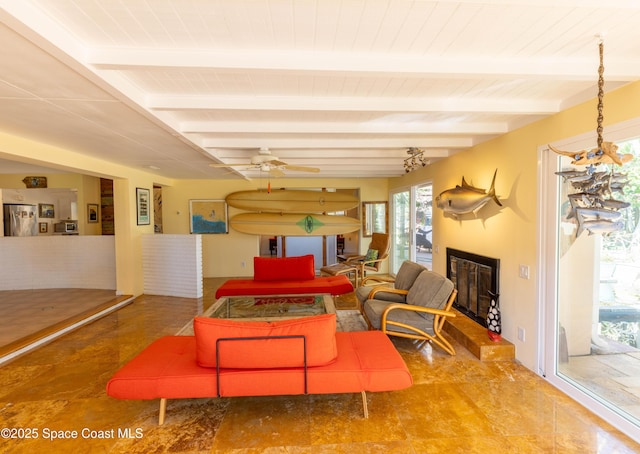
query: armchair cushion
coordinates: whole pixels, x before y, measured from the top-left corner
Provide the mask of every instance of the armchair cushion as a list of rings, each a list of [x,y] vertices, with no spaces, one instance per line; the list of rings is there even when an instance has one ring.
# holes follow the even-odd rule
[[[445,305],[454,288],[453,282],[439,274],[425,269],[417,278],[407,294],[407,304],[425,307],[435,309],[442,309]],[[420,316],[433,320],[433,315],[424,313]]]
[[[391,279],[386,282],[379,281],[373,285],[364,285],[356,289],[356,296],[362,305],[369,297],[372,290],[376,288],[376,294],[371,298],[393,302],[406,302],[406,294],[402,294],[394,292],[386,292],[382,289],[385,287],[401,290],[408,291],[422,271],[428,270],[426,267],[415,262],[405,260],[400,267],[395,279]],[[375,277],[371,279],[376,281]]]
[[[405,260],[402,264],[396,276],[394,286],[395,288],[405,290],[409,290],[416,280],[419,275],[424,271],[428,269],[427,268],[415,262]]]
[[[356,297],[361,304],[372,297],[370,295],[375,288],[376,290],[375,296],[373,298],[389,302],[405,302],[406,295],[401,294],[390,291],[385,291],[385,289],[391,290],[395,289],[391,283],[387,284],[382,284],[374,286],[361,286],[356,289]]]
[[[433,315],[429,314],[422,314],[409,310],[393,310],[388,313],[387,320],[406,324],[415,327],[432,335],[434,334],[433,323]],[[381,300],[369,299],[364,307],[365,314],[374,329],[382,329],[382,315],[392,302]],[[409,334],[414,334],[416,332],[399,326],[394,326],[392,330]],[[429,320],[423,315],[430,315],[431,319]]]
[[[372,239],[369,245],[368,249],[372,249],[378,251],[379,256],[386,254],[389,248],[390,243],[389,242],[389,234],[386,234],[374,232],[372,235]]]
[[[347,257],[347,262],[355,264],[361,268],[362,277],[364,277],[363,271],[365,270],[378,271],[381,262],[385,260],[388,256],[390,243],[389,240],[389,234],[386,234],[374,232],[372,235],[372,239],[369,245],[367,255]],[[377,251],[377,257],[373,258],[374,251]]]

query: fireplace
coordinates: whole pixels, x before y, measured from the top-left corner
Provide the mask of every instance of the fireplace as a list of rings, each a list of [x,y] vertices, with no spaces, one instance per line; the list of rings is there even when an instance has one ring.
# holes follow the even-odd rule
[[[447,276],[454,284],[458,292],[454,307],[473,320],[486,327],[486,319],[492,297],[491,294],[498,295],[499,291],[499,268],[500,260],[454,249],[448,247],[446,251],[447,261]]]

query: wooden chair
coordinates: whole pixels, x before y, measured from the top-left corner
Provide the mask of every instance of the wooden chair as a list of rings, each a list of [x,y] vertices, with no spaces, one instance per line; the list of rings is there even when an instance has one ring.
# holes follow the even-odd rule
[[[379,272],[380,264],[388,258],[390,248],[389,233],[373,233],[371,241],[368,248],[368,252],[372,251],[376,251],[377,255],[375,258],[364,255],[352,256],[346,257],[346,263],[356,267],[358,271],[358,275],[360,279],[364,279],[367,271]]]
[[[448,340],[443,336],[443,326],[447,318],[457,316],[451,309],[457,293],[452,282],[448,279],[429,270],[421,272],[409,290],[393,289],[395,293],[406,295],[406,302],[393,302],[377,299],[367,299],[362,308],[363,315],[371,329],[378,329],[389,335],[432,342],[450,354],[455,356],[455,350]]]

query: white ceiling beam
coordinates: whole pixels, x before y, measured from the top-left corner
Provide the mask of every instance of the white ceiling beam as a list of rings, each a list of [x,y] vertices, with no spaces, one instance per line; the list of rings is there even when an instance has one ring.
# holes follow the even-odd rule
[[[146,107],[151,110],[240,110],[283,111],[338,111],[361,112],[467,112],[538,115],[550,115],[559,111],[558,102],[535,99],[521,99],[461,98],[453,99],[449,97],[437,98],[326,97],[322,97],[234,96],[200,96],[152,95],[147,98]]]
[[[361,159],[365,159],[364,163],[370,160],[379,158],[386,159],[403,159],[408,157],[407,150],[407,148],[391,149],[377,149],[373,148],[353,149],[314,149],[308,151],[300,148],[292,149],[271,149],[271,154],[286,159],[309,160],[317,159],[317,152],[321,152],[322,158],[331,160],[338,159],[356,159],[356,163],[362,163]],[[256,154],[258,150],[246,149],[208,149],[206,152],[219,159],[248,159]],[[445,157],[449,156],[449,151],[445,149],[429,148],[428,152],[430,156]]]
[[[352,77],[365,77],[369,76],[472,79],[488,77],[499,79],[523,78],[528,79],[593,81],[595,57],[581,58],[526,58],[479,56],[464,55],[453,57],[414,55],[396,55],[373,53],[281,51],[235,51],[187,49],[111,48],[92,48],[87,51],[86,64],[101,70],[128,70],[148,67],[156,69],[206,69],[220,71],[250,71],[320,76],[348,75]],[[607,80],[631,81],[640,77],[640,60],[626,60],[607,58]]]
[[[252,148],[257,150],[262,147],[267,147],[271,149],[280,148],[378,148],[382,147],[401,148],[417,147],[422,148],[467,148],[473,146],[473,140],[468,138],[443,137],[445,138],[385,138],[371,139],[367,138],[351,139],[299,138],[204,138],[201,145],[205,148]]]
[[[228,122],[206,121],[185,121],[180,124],[180,131],[185,134],[196,133],[316,133],[328,134],[337,133],[362,134],[502,134],[508,132],[508,124],[504,122],[468,123],[438,122],[402,122],[404,123],[377,121],[352,123],[332,122]]]
[[[304,160],[278,156],[281,159],[285,160],[287,164],[294,165],[318,167],[319,166],[328,167],[357,166],[365,168],[392,165],[396,163],[403,163],[408,156],[400,157],[395,157],[383,159],[363,158],[351,158],[347,157],[330,160],[317,158]],[[237,158],[223,160],[225,164],[244,165],[249,165],[248,158]],[[427,158],[440,158],[444,156],[433,156],[429,154]]]

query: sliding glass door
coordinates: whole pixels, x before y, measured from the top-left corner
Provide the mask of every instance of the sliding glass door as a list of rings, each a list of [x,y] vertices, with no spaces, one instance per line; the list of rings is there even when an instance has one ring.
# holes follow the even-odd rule
[[[634,160],[614,170],[627,176],[611,177],[611,167],[597,166],[595,172],[609,170],[607,188],[601,191],[598,187],[584,188],[580,177],[588,168],[571,166],[571,159],[559,156],[547,150],[542,151],[540,189],[540,261],[541,341],[540,372],[553,384],[636,439],[640,439],[640,231],[637,227],[640,210],[640,140],[617,141],[620,153],[634,155]],[[594,144],[573,142],[571,149],[588,149]],[[593,200],[593,193],[598,193],[595,208],[590,205],[585,208],[585,200]],[[558,177],[555,172],[564,172]]]
[[[395,274],[405,260],[415,261],[424,265],[431,269],[432,259],[432,187],[431,183],[424,183],[391,194],[391,252],[390,273]]]
[[[404,191],[393,193],[391,198],[392,204],[390,211],[391,213],[391,250],[390,273],[395,275],[403,262],[411,259],[411,240],[410,236],[412,231],[411,212],[411,190]]]

